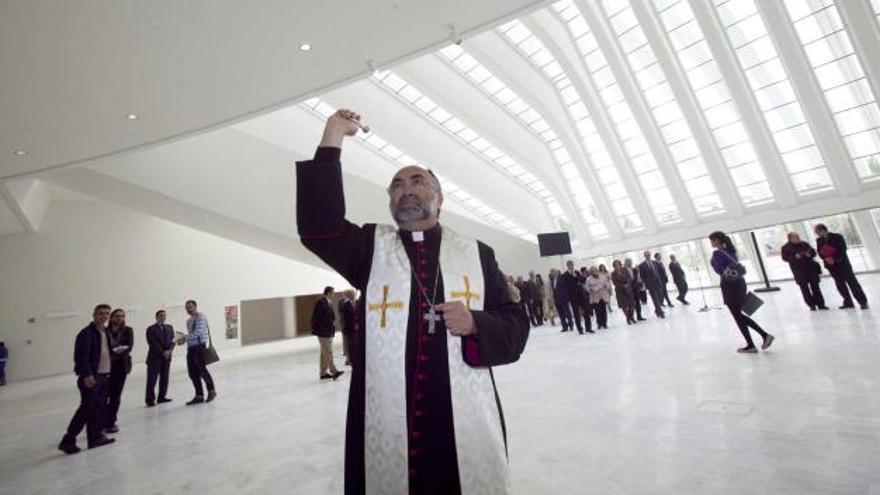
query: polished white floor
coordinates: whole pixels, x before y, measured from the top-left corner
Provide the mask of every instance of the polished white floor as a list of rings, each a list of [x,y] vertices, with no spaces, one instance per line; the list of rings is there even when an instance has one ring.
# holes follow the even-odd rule
[[[770,352],[743,356],[733,351],[743,343],[726,310],[699,311],[700,293],[691,294],[692,306],[671,308],[669,318],[626,327],[618,310],[610,315],[611,329],[590,337],[546,327],[535,329],[521,362],[495,371],[508,424],[513,485],[517,494],[880,494],[880,275],[861,277],[876,307],[868,311],[853,310],[810,313],[803,305],[796,287],[786,282],[781,292],[768,295],[756,319],[779,338]],[[185,408],[192,390],[181,368],[174,374],[171,391],[174,403],[150,409],[143,408],[144,371],[141,366],[130,376],[123,403],[117,444],[67,457],[54,449],[78,400],[72,375],[0,387],[0,494],[290,494],[341,493],[344,416],[349,376],[336,383],[317,382],[312,342],[267,344],[235,353],[213,368],[220,396],[214,404]],[[830,282],[822,282],[828,301],[836,307],[839,299]],[[711,291],[708,302],[717,304],[718,292]]]

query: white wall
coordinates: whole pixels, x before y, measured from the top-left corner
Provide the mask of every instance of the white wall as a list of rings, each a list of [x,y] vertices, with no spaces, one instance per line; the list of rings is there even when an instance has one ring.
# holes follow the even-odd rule
[[[53,204],[39,233],[35,235],[12,235],[0,237],[0,337],[6,343],[11,355],[7,368],[9,379],[16,380],[72,372],[73,342],[77,331],[90,321],[92,307],[97,303],[136,308],[128,316],[127,323],[135,329],[134,361],[142,362],[146,355],[144,332],[158,308],[169,307],[169,322],[182,331],[184,322],[183,302],[189,298],[196,298],[209,320],[218,348],[239,347],[239,340],[225,340],[224,306],[238,304],[240,300],[315,293],[327,285],[346,287],[346,283],[335,273],[162,220],[103,203],[58,202]],[[45,313],[79,311],[80,316],[45,319]],[[31,317],[39,318],[34,325],[26,321]]]

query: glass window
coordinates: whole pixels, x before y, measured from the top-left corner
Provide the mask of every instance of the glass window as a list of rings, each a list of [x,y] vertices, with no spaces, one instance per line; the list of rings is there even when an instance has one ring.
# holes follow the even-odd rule
[[[841,132],[846,136],[845,140],[855,168],[860,177],[865,180],[878,178],[877,174],[867,167],[863,158],[880,155],[880,145],[877,138],[878,125],[876,117],[879,113],[875,95],[865,78],[864,72],[837,10],[836,2],[830,0],[805,2],[801,0],[784,0],[787,10],[794,23],[798,36]],[[857,107],[865,107],[860,112],[848,112]]]

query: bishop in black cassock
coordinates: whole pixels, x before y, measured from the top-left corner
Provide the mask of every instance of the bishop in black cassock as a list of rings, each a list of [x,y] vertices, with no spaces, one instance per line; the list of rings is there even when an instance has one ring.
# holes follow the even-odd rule
[[[503,275],[496,262],[493,250],[481,242],[477,244],[484,282],[482,311],[469,311],[463,306],[444,305],[444,283],[461,285],[460,281],[445,281],[438,259],[444,229],[437,220],[439,206],[435,211],[423,204],[429,217],[408,221],[414,215],[397,217],[397,234],[412,268],[405,341],[405,374],[408,477],[407,490],[413,494],[455,494],[467,491],[460,477],[450,389],[450,370],[447,334],[461,335],[460,358],[470,367],[491,367],[517,361],[524,348],[529,334],[528,321],[518,305],[510,300]],[[366,291],[371,276],[377,228],[375,224],[356,225],[346,220],[340,157],[343,137],[356,133],[358,114],[342,110],[329,118],[322,142],[312,160],[297,163],[297,218],[299,234],[304,245],[361,291]],[[365,484],[365,389],[367,380],[374,379],[366,375],[366,308],[363,296],[357,307],[358,324],[351,355],[353,368],[348,407],[345,452],[345,494],[355,494],[382,490]],[[390,189],[392,215],[397,215],[395,208],[417,210],[420,203],[429,203],[435,193],[443,203],[439,183],[430,171],[417,167],[407,167],[397,174]],[[432,325],[426,315],[435,303],[443,312],[444,320]],[[495,390],[494,401],[506,444],[506,432],[499,398]],[[503,493],[505,487],[494,487],[490,492]]]

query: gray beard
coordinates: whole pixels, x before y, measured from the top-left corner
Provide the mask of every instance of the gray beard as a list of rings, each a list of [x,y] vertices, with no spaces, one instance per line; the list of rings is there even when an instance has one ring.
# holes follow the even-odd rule
[[[437,203],[435,199],[430,205],[426,206],[421,204],[416,205],[412,204],[402,207],[399,205],[394,205],[391,213],[396,222],[403,223],[424,220],[429,218],[437,212]]]

